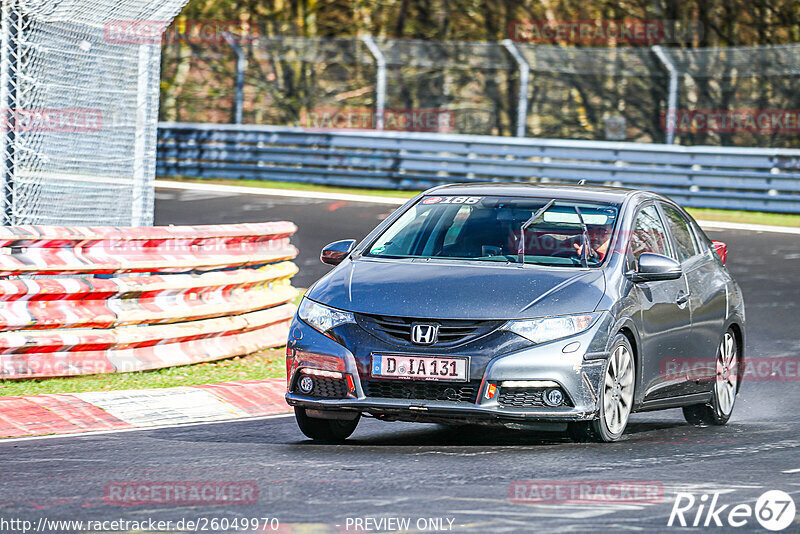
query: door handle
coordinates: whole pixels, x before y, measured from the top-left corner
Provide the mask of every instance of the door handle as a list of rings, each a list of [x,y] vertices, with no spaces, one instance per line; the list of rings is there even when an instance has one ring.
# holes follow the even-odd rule
[[[681,307],[685,305],[689,300],[690,296],[691,295],[682,291],[678,293],[678,295],[676,299],[676,304]]]

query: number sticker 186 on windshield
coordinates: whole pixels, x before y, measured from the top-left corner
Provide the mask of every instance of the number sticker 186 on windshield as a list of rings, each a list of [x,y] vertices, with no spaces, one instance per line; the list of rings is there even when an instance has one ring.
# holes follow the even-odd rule
[[[465,196],[450,196],[444,197],[432,196],[430,197],[426,197],[420,202],[424,205],[437,204],[464,204],[469,205],[476,204],[481,201],[483,197]]]

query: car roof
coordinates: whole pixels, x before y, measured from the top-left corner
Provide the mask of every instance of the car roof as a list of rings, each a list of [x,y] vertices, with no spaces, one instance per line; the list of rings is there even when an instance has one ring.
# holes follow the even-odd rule
[[[427,191],[426,194],[439,194],[473,196],[511,196],[530,197],[553,198],[569,200],[594,201],[621,203],[627,198],[638,195],[661,198],[661,195],[628,188],[604,186],[569,184],[538,184],[503,182],[485,182],[483,183],[457,184],[449,184],[436,187]]]

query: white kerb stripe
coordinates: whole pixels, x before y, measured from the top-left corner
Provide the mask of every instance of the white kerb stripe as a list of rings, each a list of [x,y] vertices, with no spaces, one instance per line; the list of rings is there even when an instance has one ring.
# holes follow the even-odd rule
[[[206,184],[157,180],[156,187],[162,189],[171,189],[213,192],[233,194],[288,197],[299,198],[307,198],[325,200],[336,200],[395,205],[403,205],[409,198],[399,198],[353,194],[285,189],[276,189],[242,186],[234,186],[215,184]]]
[[[141,427],[220,420],[250,416],[246,412],[202,389],[186,387],[176,387],[178,388],[78,393],[75,396],[102,409],[117,418],[137,427]]]

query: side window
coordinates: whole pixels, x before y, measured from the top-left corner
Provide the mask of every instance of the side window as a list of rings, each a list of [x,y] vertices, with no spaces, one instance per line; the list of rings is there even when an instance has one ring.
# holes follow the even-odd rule
[[[660,254],[669,256],[669,252],[665,230],[662,222],[655,205],[651,204],[640,211],[634,224],[629,244],[629,252],[635,260],[644,252]]]
[[[694,240],[687,221],[676,209],[671,206],[662,203],[661,206],[666,216],[667,222],[675,241],[679,261],[683,262],[697,254]]]

